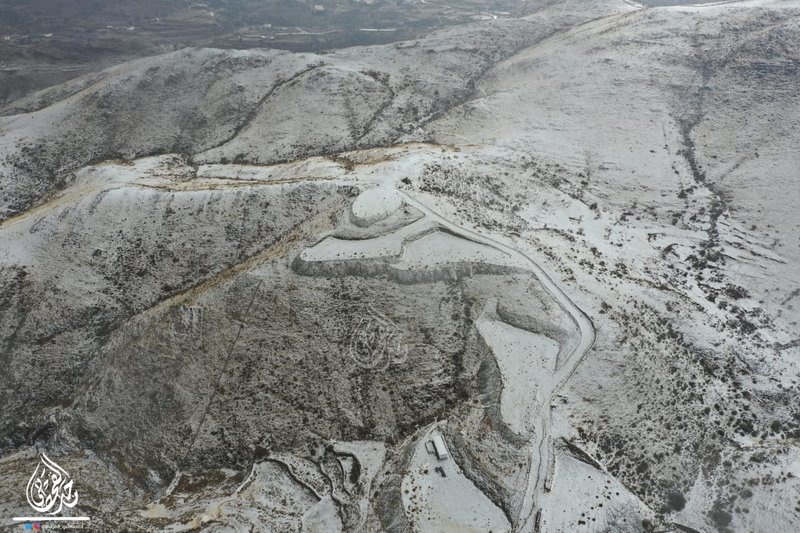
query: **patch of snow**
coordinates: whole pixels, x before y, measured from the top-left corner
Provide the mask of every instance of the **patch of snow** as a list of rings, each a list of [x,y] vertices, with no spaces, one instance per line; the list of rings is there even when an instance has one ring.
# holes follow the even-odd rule
[[[495,355],[503,380],[503,388],[501,396],[501,412],[503,419],[515,432],[526,436],[533,428],[536,411],[555,385],[553,377],[555,371],[559,347],[558,343],[550,338],[517,328],[499,320],[493,312],[485,309],[476,325],[479,332]]]
[[[355,200],[351,208],[355,224],[362,226],[367,226],[386,218],[399,209],[402,203],[402,199],[398,192],[392,187],[380,187],[363,191]]]
[[[432,428],[418,440],[408,473],[403,479],[401,486],[403,503],[409,520],[413,525],[414,531],[424,532],[435,531],[445,533],[496,532],[511,531],[511,526],[503,512],[488,499],[464,474],[455,461],[438,461],[435,456],[428,453],[424,444],[440,433]],[[445,472],[446,478],[434,469],[441,468]]]

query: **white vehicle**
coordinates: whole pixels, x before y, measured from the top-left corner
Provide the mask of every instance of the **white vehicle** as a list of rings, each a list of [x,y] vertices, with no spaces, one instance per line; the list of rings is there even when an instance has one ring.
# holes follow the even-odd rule
[[[448,456],[447,448],[443,439],[441,435],[436,435],[432,440],[434,448],[434,451],[439,461],[447,460]]]

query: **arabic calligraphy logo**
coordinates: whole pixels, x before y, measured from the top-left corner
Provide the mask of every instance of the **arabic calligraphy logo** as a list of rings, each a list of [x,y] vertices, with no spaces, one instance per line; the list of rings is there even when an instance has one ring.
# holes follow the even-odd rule
[[[73,481],[67,472],[43,453],[38,464],[28,483],[26,493],[28,503],[36,511],[40,513],[59,514],[64,506],[71,508],[77,504],[78,494],[73,488]]]
[[[349,350],[351,358],[362,368],[373,369],[385,369],[390,365],[404,362],[408,355],[408,346],[404,344],[401,331],[393,322],[369,305],[368,313],[359,320],[350,338]]]

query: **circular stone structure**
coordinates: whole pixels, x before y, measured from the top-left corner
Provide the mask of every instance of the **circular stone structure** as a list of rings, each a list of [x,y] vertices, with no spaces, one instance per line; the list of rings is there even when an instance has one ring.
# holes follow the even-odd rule
[[[353,221],[356,225],[364,227],[385,219],[398,210],[402,204],[402,197],[394,187],[382,186],[361,192],[354,202],[351,208]]]

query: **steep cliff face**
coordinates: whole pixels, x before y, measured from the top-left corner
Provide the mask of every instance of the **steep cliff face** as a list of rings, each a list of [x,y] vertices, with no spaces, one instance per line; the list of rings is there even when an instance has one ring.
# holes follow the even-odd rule
[[[0,502],[3,516],[28,515],[23,490],[42,450],[72,475],[81,495],[79,513],[110,529],[396,531],[512,529],[518,531],[797,530],[797,420],[799,250],[796,127],[800,107],[798,2],[747,2],[647,9],[625,2],[549,4],[526,18],[488,20],[441,30],[414,41],[316,54],[194,49],[129,62],[13,102],[0,119]],[[439,436],[449,449],[449,460],[438,461],[426,444]]]

